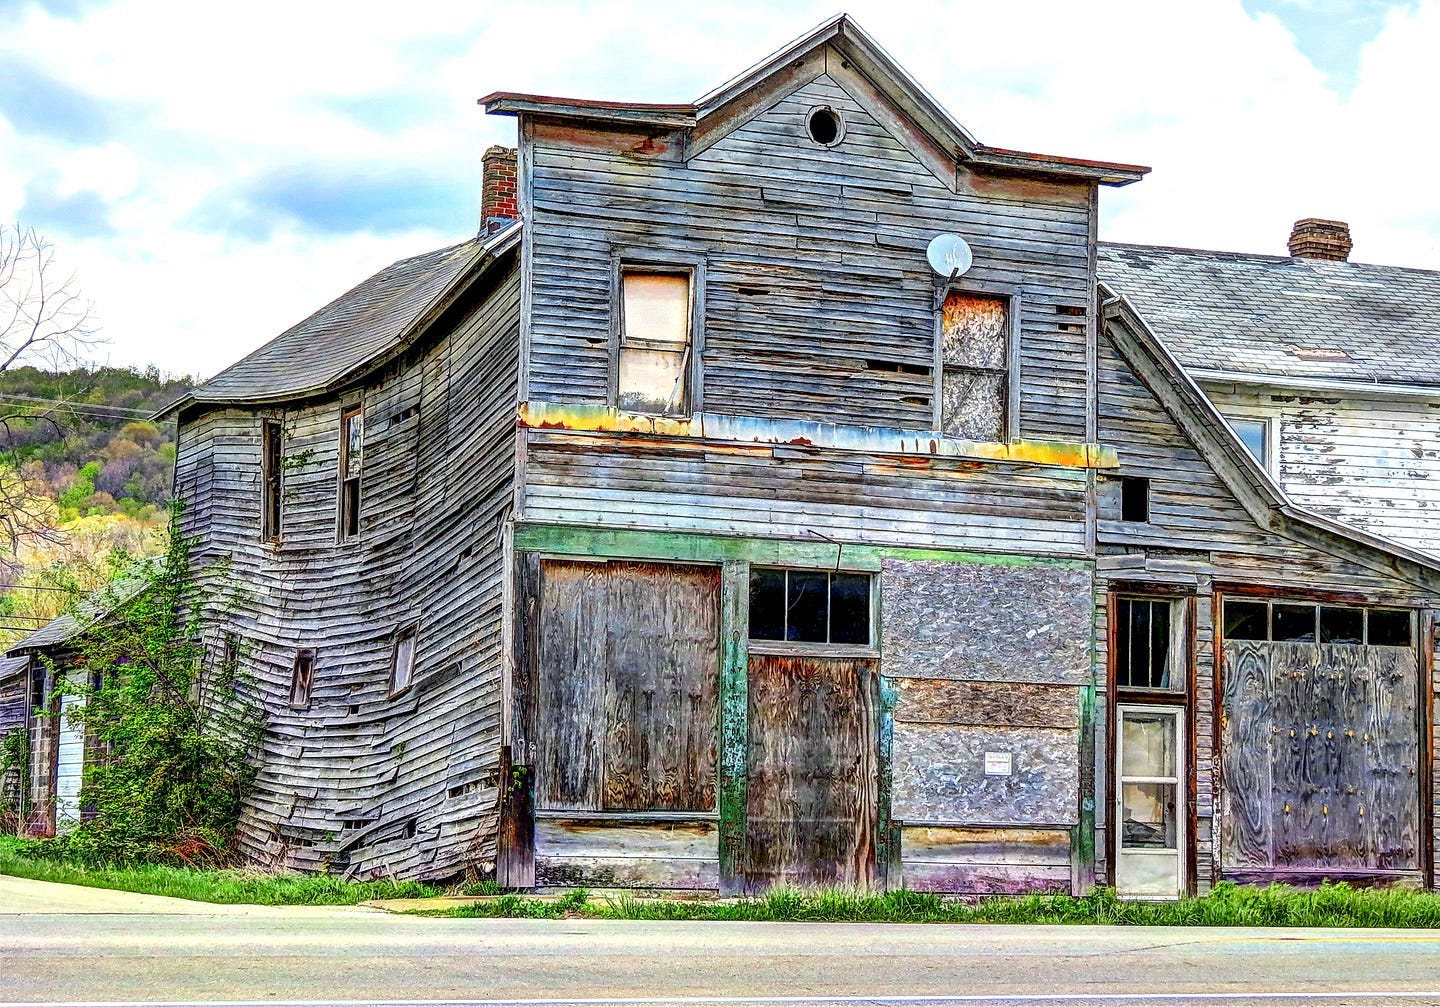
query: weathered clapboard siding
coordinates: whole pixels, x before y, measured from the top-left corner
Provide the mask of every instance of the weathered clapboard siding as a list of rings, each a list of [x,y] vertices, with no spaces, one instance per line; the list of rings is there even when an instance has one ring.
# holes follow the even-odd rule
[[[242,820],[241,842],[250,858],[290,866],[442,878],[493,864],[501,697],[502,527],[513,493],[520,276],[514,268],[474,290],[441,320],[428,347],[348,394],[274,410],[215,409],[183,421],[175,485],[187,502],[187,528],[203,533],[201,559],[228,557],[235,615],[212,629],[215,647],[227,630],[240,636],[243,665],[268,713],[256,793]],[[360,541],[337,542],[339,409],[363,401],[366,419]],[[282,541],[278,546],[260,543],[260,417],[279,418],[285,430]],[[392,640],[397,628],[418,622],[414,678],[409,690],[390,696]],[[316,650],[314,684],[308,709],[288,709],[292,665],[298,647]]]
[[[1368,531],[1434,554],[1440,554],[1440,394],[1432,400],[1386,398],[1356,394],[1237,387],[1233,385],[1210,385],[1205,389],[1223,415],[1252,419],[1275,419],[1278,424],[1278,476],[1287,493],[1298,503]]]
[[[532,189],[530,347],[527,398],[602,404],[608,395],[612,257],[633,250],[676,255],[678,264],[701,260],[704,274],[703,394],[707,409],[744,415],[804,418],[933,429],[935,281],[924,260],[924,245],[938,232],[957,229],[973,242],[977,263],[966,279],[972,286],[1017,289],[1022,293],[1020,436],[1033,439],[1085,440],[1085,324],[1090,302],[1090,186],[987,181],[982,194],[937,177],[856,98],[870,89],[834,58],[831,73],[809,82],[686,161],[679,137],[628,136],[534,122],[526,152]],[[816,105],[830,105],[846,118],[846,137],[830,149],[817,146],[805,133],[805,115]],[[1058,305],[1085,309],[1080,316],[1058,314]]]
[[[536,522],[585,523],[600,527],[686,531],[712,531],[772,538],[813,538],[817,533],[846,542],[1074,556],[1084,556],[1085,478],[1083,470],[919,457],[900,458],[784,445],[733,444],[633,437],[621,439],[532,429],[527,431],[524,518]]]
[[[1195,634],[1191,642],[1194,671],[1193,730],[1194,804],[1197,883],[1202,890],[1219,877],[1218,816],[1219,756],[1215,746],[1219,672],[1215,665],[1216,610],[1211,597],[1217,583],[1240,583],[1283,592],[1328,590],[1390,604],[1433,605],[1433,596],[1411,583],[1356,560],[1357,551],[1338,544],[1334,553],[1261,528],[1118,350],[1115,334],[1106,330],[1099,339],[1098,439],[1115,448],[1121,459],[1121,473],[1150,478],[1150,521],[1141,523],[1119,521],[1119,484],[1101,477],[1097,528],[1096,669],[1107,668],[1108,616],[1104,594],[1115,585],[1160,584],[1194,593]],[[1097,800],[1097,825],[1102,831],[1111,828],[1109,807]],[[1107,731],[1103,713],[1096,726],[1096,739],[1102,745]]]
[[[1069,830],[1025,828],[981,829],[923,826],[907,826],[901,830],[901,856],[905,888],[917,891],[959,892],[970,894],[1004,894],[1071,891],[1071,838]]]

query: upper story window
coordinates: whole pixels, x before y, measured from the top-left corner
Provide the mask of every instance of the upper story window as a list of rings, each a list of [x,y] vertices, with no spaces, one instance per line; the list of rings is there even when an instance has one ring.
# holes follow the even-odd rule
[[[282,525],[283,472],[283,436],[281,422],[268,419],[262,421],[261,454],[261,525],[262,540],[276,541],[281,537]]]
[[[945,299],[941,313],[940,356],[941,367],[939,428],[944,434],[969,440],[996,442],[1009,439],[1011,318],[1009,298],[980,296],[953,291]]]
[[[340,429],[339,462],[340,484],[337,505],[341,541],[358,537],[360,530],[361,472],[363,445],[363,413],[360,405],[342,411]]]
[[[1273,421],[1268,418],[1238,418],[1232,417],[1227,419],[1231,426],[1250,452],[1267,471],[1274,471],[1275,451]]]
[[[687,272],[624,268],[621,273],[619,341],[616,405],[624,411],[664,415],[682,415],[689,412],[690,389],[688,380],[692,349],[692,310],[691,275]]]

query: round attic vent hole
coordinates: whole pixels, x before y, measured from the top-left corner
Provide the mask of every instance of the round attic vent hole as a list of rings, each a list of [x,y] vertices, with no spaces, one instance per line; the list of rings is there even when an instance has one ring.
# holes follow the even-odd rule
[[[838,113],[826,106],[811,111],[807,120],[807,127],[811,139],[823,146],[833,146],[843,137],[843,125]]]

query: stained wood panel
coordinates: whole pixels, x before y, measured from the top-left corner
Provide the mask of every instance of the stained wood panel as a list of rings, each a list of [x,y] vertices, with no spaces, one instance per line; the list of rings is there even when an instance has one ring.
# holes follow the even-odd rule
[[[912,826],[901,829],[901,853],[904,886],[910,890],[968,894],[1007,894],[1035,892],[1069,892],[1071,884],[1071,843],[1068,829],[978,829]]]
[[[715,889],[719,886],[718,827],[714,821],[646,821],[604,818],[539,819],[536,823],[536,884],[543,886],[564,885]]]
[[[1242,871],[1417,871],[1421,868],[1419,767],[1420,743],[1416,653],[1410,648],[1234,641],[1226,643],[1224,727],[1222,737],[1224,800],[1224,868]]]
[[[712,810],[715,805],[716,724],[719,669],[719,568],[662,564],[543,562],[536,692],[536,810]]]
[[[746,881],[754,889],[776,884],[867,886],[874,882],[877,799],[877,686],[875,661],[752,655],[749,662],[749,748]]]

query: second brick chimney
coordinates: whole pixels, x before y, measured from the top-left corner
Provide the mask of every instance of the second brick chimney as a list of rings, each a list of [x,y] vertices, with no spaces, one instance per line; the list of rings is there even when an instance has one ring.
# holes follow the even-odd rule
[[[495,145],[484,151],[482,162],[482,180],[481,235],[493,233],[519,216],[516,149]]]
[[[1293,257],[1338,261],[1347,261],[1353,245],[1348,224],[1344,222],[1315,218],[1304,218],[1294,224],[1288,243],[1289,253]]]

